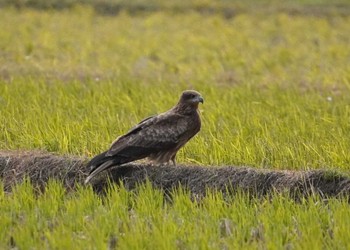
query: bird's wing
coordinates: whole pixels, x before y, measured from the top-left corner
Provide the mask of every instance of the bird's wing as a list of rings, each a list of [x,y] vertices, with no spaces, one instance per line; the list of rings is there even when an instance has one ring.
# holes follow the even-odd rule
[[[180,139],[186,132],[188,128],[188,121],[184,116],[174,113],[164,113],[157,116],[147,118],[133,128],[126,134],[120,137],[112,144],[110,149],[106,154],[106,156],[112,156],[118,154],[128,156],[134,156],[143,155],[145,156],[155,151],[171,148],[176,146]]]
[[[150,116],[146,118],[141,121],[136,125],[129,130],[126,134],[118,138],[118,140],[124,137],[126,137],[131,134],[133,134],[140,130],[145,126],[147,126],[147,122],[148,120],[148,124],[153,118],[157,117],[157,115],[154,115]]]

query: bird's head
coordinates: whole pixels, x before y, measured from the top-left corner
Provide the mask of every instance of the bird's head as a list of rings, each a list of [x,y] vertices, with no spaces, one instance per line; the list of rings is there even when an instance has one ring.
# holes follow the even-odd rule
[[[194,90],[187,90],[183,92],[180,98],[178,105],[187,110],[188,109],[197,109],[199,104],[204,102],[204,100],[200,93]]]
[[[183,92],[180,99],[180,102],[190,104],[197,104],[205,102],[204,101],[204,100],[200,93],[194,90],[187,90]]]

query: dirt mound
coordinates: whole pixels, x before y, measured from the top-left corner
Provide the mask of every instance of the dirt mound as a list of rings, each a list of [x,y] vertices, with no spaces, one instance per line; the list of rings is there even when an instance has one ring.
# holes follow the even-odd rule
[[[350,178],[340,173],[322,170],[308,171],[281,171],[265,170],[243,167],[225,166],[221,167],[185,166],[156,166],[141,164],[129,164],[108,170],[93,180],[91,184],[96,192],[102,193],[108,185],[108,179],[118,183],[122,182],[127,189],[132,190],[139,184],[149,180],[154,187],[162,189],[165,193],[169,193],[175,188],[180,186],[191,192],[195,197],[205,195],[208,189],[221,191],[225,195],[233,194],[239,190],[255,196],[264,196],[276,192],[286,193],[294,198],[299,197],[304,197],[316,194],[326,197],[337,197],[344,196],[349,197],[350,191]],[[87,159],[70,156],[63,156],[40,151],[0,151],[0,175],[6,191],[10,191],[13,185],[21,181],[27,176],[36,187],[43,188],[49,179],[55,179],[61,181],[68,190],[74,189],[77,184],[82,184],[87,175],[88,171],[86,167]]]
[[[84,169],[85,163],[84,159],[70,156],[63,156],[41,151],[0,151],[0,175],[6,191],[10,190],[13,185],[22,181],[25,177],[29,177],[31,181],[35,186],[44,187],[49,179],[56,179],[62,181],[67,189],[73,189],[77,183],[82,183],[87,175],[87,170]]]

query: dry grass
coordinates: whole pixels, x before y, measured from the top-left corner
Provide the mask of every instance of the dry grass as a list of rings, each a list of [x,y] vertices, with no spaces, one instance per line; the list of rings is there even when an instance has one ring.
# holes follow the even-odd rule
[[[217,167],[191,166],[154,166],[141,163],[137,164],[128,164],[114,168],[101,175],[92,182],[93,189],[100,194],[106,191],[111,181],[118,184],[122,183],[128,190],[135,189],[139,185],[148,181],[156,188],[161,189],[167,194],[180,187],[191,192],[194,197],[204,197],[207,191],[220,191],[226,196],[241,191],[256,196],[272,195],[276,192],[288,194],[297,199],[312,195],[319,195],[324,198],[328,197],[349,196],[350,192],[350,179],[342,174],[325,170],[309,171],[284,171],[257,169],[246,167],[224,166]],[[63,183],[67,189],[74,189],[78,184],[82,184],[89,170],[85,167],[86,159],[70,156],[61,156],[41,151],[0,151],[0,166],[1,176],[6,190],[10,190],[13,185],[28,177],[34,185],[42,189],[50,179],[56,179]]]

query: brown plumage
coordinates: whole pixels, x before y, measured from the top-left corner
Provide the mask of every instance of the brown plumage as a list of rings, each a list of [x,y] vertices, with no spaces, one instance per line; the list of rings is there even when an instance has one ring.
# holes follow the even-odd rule
[[[198,106],[200,102],[204,103],[201,94],[193,90],[188,90],[183,92],[178,103],[168,111],[161,114],[149,117],[143,120],[124,135],[115,140],[111,145],[110,149],[94,157],[88,164],[91,170],[88,177],[86,178],[85,183],[102,171],[114,166],[119,165],[141,159],[147,158],[158,164],[168,163],[171,160],[175,166],[175,160],[176,154],[180,148],[184,146],[191,138],[199,132],[201,125],[201,121],[198,112]]]

